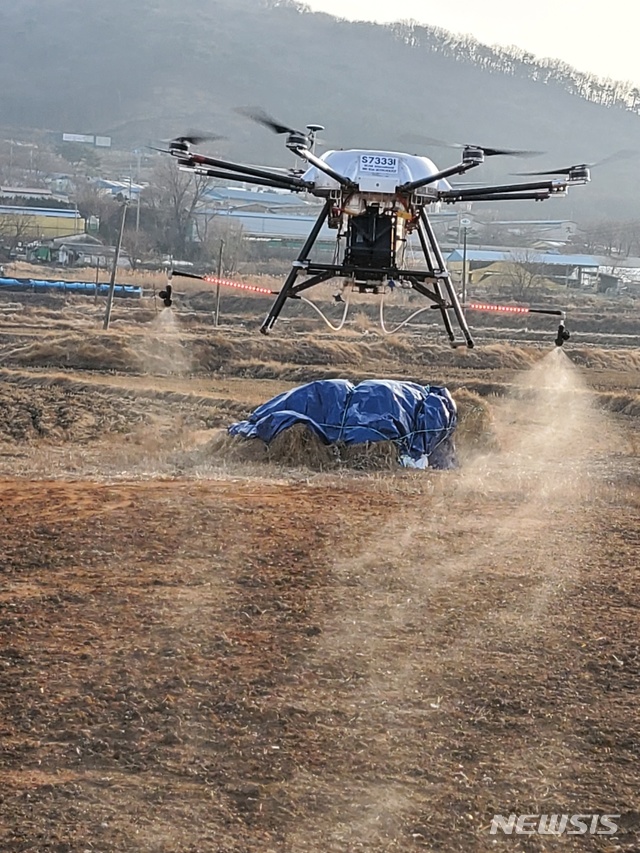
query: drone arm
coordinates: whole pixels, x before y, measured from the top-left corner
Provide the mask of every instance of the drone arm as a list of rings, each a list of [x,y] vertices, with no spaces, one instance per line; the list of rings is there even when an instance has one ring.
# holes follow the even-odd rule
[[[309,189],[312,185],[298,177],[279,173],[226,161],[197,154],[191,154],[186,157],[182,156],[181,161],[184,166],[205,167],[211,167],[255,178],[261,178],[276,181],[292,189]]]
[[[499,201],[522,200],[529,200],[540,201],[548,199],[552,193],[542,191],[534,192],[504,193],[488,193],[480,195],[474,195],[467,200],[475,201]],[[447,193],[440,196],[438,200],[450,204],[465,200],[466,198],[461,198],[457,195],[451,195]]]
[[[398,187],[398,192],[404,193],[413,191],[414,190],[454,175],[463,174],[480,163],[478,162],[464,162],[448,168],[426,178],[421,179],[406,183]]]
[[[353,181],[333,169],[322,160],[314,155],[308,148],[301,146],[291,147],[292,151],[306,161],[338,182],[342,186],[352,189],[358,188]]]
[[[241,182],[246,181],[247,176],[242,174],[235,174],[231,172],[195,166],[181,166],[182,169],[209,177],[220,178]],[[250,182],[258,185],[280,189],[287,189],[293,191],[298,191],[303,188],[298,187],[294,187],[282,180],[253,177]]]
[[[544,191],[547,197],[552,194],[565,192],[567,188],[566,182],[550,180],[517,184],[477,187],[468,187],[444,191],[440,193],[440,199],[444,201],[457,201],[472,200],[479,196],[505,194],[511,197],[518,197],[510,194],[521,193],[527,193],[537,191]]]

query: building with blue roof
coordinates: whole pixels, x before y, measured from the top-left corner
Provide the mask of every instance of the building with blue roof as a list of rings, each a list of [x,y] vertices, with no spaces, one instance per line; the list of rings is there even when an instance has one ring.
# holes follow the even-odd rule
[[[580,287],[597,279],[601,265],[600,259],[595,256],[583,254],[562,254],[558,252],[540,252],[535,250],[515,248],[511,250],[485,250],[467,249],[466,260],[469,280],[477,283],[489,277],[508,274],[510,266],[516,265],[525,266],[534,264],[543,276],[559,283]],[[463,250],[457,248],[446,257],[447,263],[452,272],[457,272],[461,275],[465,256]]]
[[[215,186],[203,193],[203,202],[213,207],[222,207],[230,209],[239,209],[257,211],[272,211],[297,208],[307,209],[317,207],[317,203],[310,202],[303,196],[291,193],[290,191],[280,192],[244,189],[236,187]]]

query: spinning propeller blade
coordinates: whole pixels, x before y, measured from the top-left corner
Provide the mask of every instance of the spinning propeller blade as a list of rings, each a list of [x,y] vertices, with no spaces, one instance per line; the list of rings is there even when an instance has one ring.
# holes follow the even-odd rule
[[[509,156],[522,157],[537,156],[543,153],[539,151],[499,148],[473,144],[466,144],[454,142],[447,142],[426,136],[410,134],[402,137],[403,141],[412,142],[431,146],[458,149],[476,149],[482,151],[486,157],[495,156]]]
[[[268,128],[278,135],[287,134],[298,134],[306,136],[304,132],[290,127],[279,122],[268,114],[266,111],[259,107],[251,108],[239,108],[235,111],[249,118],[253,121],[262,125]]]
[[[508,149],[490,148],[481,146],[477,146],[481,149],[486,156],[502,156],[525,157],[530,157],[539,156],[544,152],[529,150]]]
[[[638,156],[640,152],[632,150],[626,149],[614,153],[598,161],[590,163],[580,163],[567,167],[551,170],[514,173],[521,176],[543,176],[566,175],[573,173],[577,170],[589,169],[602,166],[606,164],[632,158]]]
[[[217,141],[226,139],[227,137],[217,134],[198,131],[188,131],[185,135],[181,135],[173,138],[160,140],[160,142],[169,147],[158,147],[154,145],[147,145],[146,147],[152,150],[167,154],[184,153],[189,153],[189,145],[197,145],[209,141]]]
[[[520,176],[557,176],[568,175],[577,169],[590,169],[594,164],[575,164],[572,166],[558,169],[539,171],[531,171],[516,173],[513,175]]]
[[[226,137],[216,134],[197,132],[192,132],[185,135],[174,138],[171,142],[174,143],[184,143],[196,145],[209,141],[217,141],[225,139]]]

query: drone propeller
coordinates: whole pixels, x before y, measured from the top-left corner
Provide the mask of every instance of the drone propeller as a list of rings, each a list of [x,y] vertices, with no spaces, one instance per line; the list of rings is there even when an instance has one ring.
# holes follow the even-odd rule
[[[152,145],[146,146],[151,150],[157,151],[161,153],[170,154],[178,152],[188,153],[189,146],[196,145],[209,141],[219,141],[228,138],[217,134],[198,132],[193,131],[175,138],[159,140],[169,147],[162,148]]]
[[[302,148],[314,148],[315,135],[318,131],[324,129],[322,125],[309,125],[306,132],[287,126],[275,119],[259,106],[255,108],[237,108],[237,112],[266,127],[276,134],[281,135],[287,135],[286,146],[294,152]]]
[[[482,152],[485,157],[498,156],[511,156],[522,157],[537,156],[543,153],[538,151],[489,147],[481,145],[452,142],[447,142],[429,137],[425,136],[411,134],[402,137],[404,141],[413,142],[432,146],[466,150],[477,150]]]
[[[537,176],[572,175],[579,171],[588,170],[595,167],[599,167],[609,163],[629,159],[639,154],[640,152],[632,150],[626,149],[614,153],[596,162],[575,164],[571,166],[553,170],[514,173],[521,176]]]
[[[515,173],[513,174],[517,176],[560,176],[573,174],[577,170],[587,170],[598,164],[592,163],[585,163],[581,164],[575,164],[569,167],[551,170],[537,171],[531,171]]]
[[[179,136],[169,141],[169,144],[184,144],[182,143],[198,145],[208,141],[219,141],[225,139],[226,137],[216,134],[197,132],[193,132],[183,136]]]
[[[262,125],[268,128],[278,135],[288,134],[305,135],[302,131],[295,129],[283,124],[272,117],[266,111],[258,107],[253,108],[239,108],[235,111],[249,118],[253,121]]]

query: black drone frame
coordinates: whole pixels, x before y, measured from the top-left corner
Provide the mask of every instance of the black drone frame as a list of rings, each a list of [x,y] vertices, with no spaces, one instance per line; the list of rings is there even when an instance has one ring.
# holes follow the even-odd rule
[[[177,158],[180,167],[210,177],[239,181],[250,179],[253,183],[267,187],[309,193],[325,198],[323,206],[301,250],[261,326],[261,333],[269,334],[288,299],[299,299],[302,292],[337,277],[354,280],[363,290],[376,289],[369,283],[392,280],[405,282],[432,302],[431,307],[440,311],[446,333],[452,346],[465,345],[472,349],[474,342],[465,315],[427,213],[427,205],[436,202],[451,204],[458,202],[522,200],[542,201],[552,196],[565,194],[570,184],[583,184],[591,178],[585,164],[565,170],[567,177],[492,186],[453,188],[424,194],[423,189],[453,175],[462,175],[481,164],[486,156],[515,152],[471,146],[464,146],[460,162],[425,178],[399,185],[395,194],[414,215],[413,226],[417,233],[425,264],[424,269],[405,269],[395,265],[395,254],[390,255],[390,263],[379,266],[354,262],[346,251],[340,263],[321,263],[311,259],[311,252],[340,195],[359,191],[358,185],[332,168],[313,153],[313,133],[307,134],[258,118],[277,132],[287,134],[286,146],[297,156],[332,178],[340,186],[339,190],[316,189],[315,184],[295,174],[274,171],[190,152],[189,138],[182,137],[170,144],[168,153]],[[564,312],[535,308],[535,313],[563,316],[555,343],[561,345],[569,336],[564,327]],[[463,341],[457,340],[451,313],[463,337]]]

